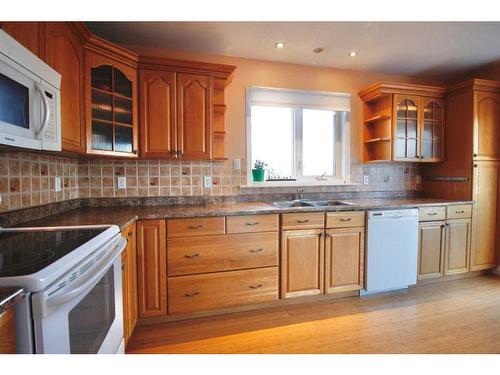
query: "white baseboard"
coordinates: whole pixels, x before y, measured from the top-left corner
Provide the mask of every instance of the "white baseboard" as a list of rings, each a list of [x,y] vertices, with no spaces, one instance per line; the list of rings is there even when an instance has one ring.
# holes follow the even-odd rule
[[[500,266],[498,266],[494,269],[493,269],[492,273],[493,273],[500,276]]]

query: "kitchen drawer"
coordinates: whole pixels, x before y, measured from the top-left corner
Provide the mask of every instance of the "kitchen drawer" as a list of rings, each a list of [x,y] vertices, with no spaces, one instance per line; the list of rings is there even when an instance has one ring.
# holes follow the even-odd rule
[[[227,308],[242,305],[274,301],[278,299],[278,266],[265,268],[195,275],[172,277],[168,278],[168,314],[176,314],[191,313],[201,311]]]
[[[365,211],[357,211],[355,212],[328,212],[326,215],[327,228],[341,228],[360,227],[364,227],[365,223]]]
[[[325,214],[322,212],[317,212],[313,213],[290,213],[282,214],[282,230],[299,229],[320,229],[324,227],[324,220]]]
[[[167,220],[167,237],[177,237],[196,236],[225,234],[225,219],[222,215],[221,217],[208,217],[194,218],[172,219]]]
[[[246,233],[255,232],[278,231],[279,227],[278,218],[278,214],[267,214],[263,215],[252,215],[230,216],[226,217],[226,229],[227,233]]]
[[[171,238],[167,240],[168,256],[168,275],[173,276],[244,269],[261,267],[274,266],[278,265],[278,246],[279,238],[277,232],[267,232],[265,233],[245,234],[176,238]]]
[[[446,218],[448,219],[469,218],[472,216],[472,207],[473,206],[465,204],[467,205],[455,205],[447,206],[446,211]]]
[[[423,207],[419,208],[419,221],[436,221],[445,220],[446,216],[446,207],[444,206],[434,206],[432,207]]]

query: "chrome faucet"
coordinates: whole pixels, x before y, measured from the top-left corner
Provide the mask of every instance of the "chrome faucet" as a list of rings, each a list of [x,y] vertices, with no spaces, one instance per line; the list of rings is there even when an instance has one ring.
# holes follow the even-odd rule
[[[327,172],[326,170],[323,174],[318,177],[318,180],[327,180],[326,174],[327,176]]]
[[[294,200],[301,200],[303,199],[303,195],[304,191],[303,189],[297,189],[296,192],[296,199]]]

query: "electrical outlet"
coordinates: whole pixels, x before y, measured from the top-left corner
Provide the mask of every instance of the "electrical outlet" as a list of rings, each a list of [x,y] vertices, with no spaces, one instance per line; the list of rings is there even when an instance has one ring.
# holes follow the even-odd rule
[[[363,183],[364,185],[368,185],[369,183],[369,175],[363,175]]]
[[[239,159],[233,159],[233,169],[236,170],[240,170],[241,168],[241,160]]]
[[[118,189],[126,189],[126,177],[122,176],[118,176],[120,177],[117,177],[117,181]]]
[[[55,177],[55,190],[56,192],[60,192],[61,190],[61,177]]]
[[[204,176],[204,188],[211,188],[212,186],[212,176]]]

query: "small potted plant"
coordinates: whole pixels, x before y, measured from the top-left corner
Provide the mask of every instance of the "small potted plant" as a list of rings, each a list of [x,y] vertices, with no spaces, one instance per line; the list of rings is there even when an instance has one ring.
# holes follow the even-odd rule
[[[253,181],[256,182],[260,182],[264,181],[265,177],[265,168],[267,165],[264,161],[258,160],[256,160],[254,164],[254,168],[252,169],[252,173]]]

